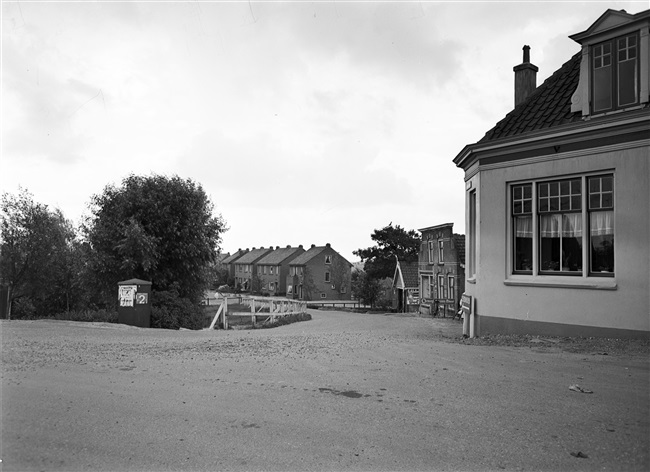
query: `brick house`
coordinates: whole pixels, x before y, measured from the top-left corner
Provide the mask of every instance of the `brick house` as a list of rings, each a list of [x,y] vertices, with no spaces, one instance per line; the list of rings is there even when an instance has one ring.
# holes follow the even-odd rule
[[[240,288],[244,291],[251,291],[253,287],[253,279],[257,271],[257,262],[273,250],[271,246],[269,249],[261,248],[253,248],[234,261],[235,273],[235,287]]]
[[[260,292],[267,293],[272,296],[285,295],[287,291],[287,279],[290,269],[288,264],[305,251],[301,245],[297,247],[288,246],[284,248],[277,247],[259,260],[256,265],[257,269],[257,276],[260,282]]]
[[[228,280],[235,280],[235,272],[236,268],[234,263],[241,257],[249,251],[248,249],[239,249],[234,253],[226,257],[221,261],[221,265],[227,270],[228,274]]]
[[[420,314],[435,316],[456,316],[460,307],[460,298],[465,288],[465,235],[453,234],[453,222],[420,229],[421,243],[418,261],[419,265],[420,297]]]
[[[286,278],[287,290],[287,297],[309,301],[314,300],[351,300],[351,264],[328,244],[324,246],[312,246],[289,263],[289,273]]]

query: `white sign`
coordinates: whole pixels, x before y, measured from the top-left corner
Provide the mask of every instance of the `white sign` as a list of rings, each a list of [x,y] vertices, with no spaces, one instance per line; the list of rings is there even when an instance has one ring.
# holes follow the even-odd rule
[[[137,285],[124,285],[119,287],[119,296],[120,306],[125,307],[133,307],[134,303],[135,295],[137,291]]]

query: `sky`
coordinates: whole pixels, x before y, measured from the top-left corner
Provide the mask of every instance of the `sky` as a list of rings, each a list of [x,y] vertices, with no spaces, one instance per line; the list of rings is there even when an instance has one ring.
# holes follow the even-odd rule
[[[17,194],[19,186],[30,191],[36,201],[61,210],[75,225],[87,214],[90,198],[129,175],[175,175],[200,183],[229,228],[222,238],[221,251],[231,253],[240,248],[330,245],[352,263],[358,260],[353,251],[375,245],[370,234],[390,223],[414,230],[452,222],[456,233],[465,233],[463,172],[451,162],[464,146],[476,142],[514,107],[514,67],[522,62],[522,46],[531,45],[531,62],[539,67],[538,86],[581,48],[567,36],[587,29],[608,8],[636,13],[647,9],[647,2],[515,2],[245,1],[180,1],[16,2],[2,0],[0,190]]]

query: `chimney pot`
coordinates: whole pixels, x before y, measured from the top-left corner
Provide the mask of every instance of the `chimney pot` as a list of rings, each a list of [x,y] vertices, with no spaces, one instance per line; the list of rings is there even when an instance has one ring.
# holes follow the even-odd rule
[[[534,65],[530,63],[530,46],[526,45],[523,48],[523,63],[514,67],[513,70],[515,73],[515,107],[523,102],[533,93],[536,88],[536,75],[539,69]]]

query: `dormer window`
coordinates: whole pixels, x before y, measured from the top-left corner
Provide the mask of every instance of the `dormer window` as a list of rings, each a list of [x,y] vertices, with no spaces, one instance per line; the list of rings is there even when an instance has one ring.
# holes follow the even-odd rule
[[[592,69],[593,73],[592,92],[592,105],[593,113],[603,112],[634,105],[639,103],[639,43],[637,34],[631,34],[597,44],[592,47]]]

